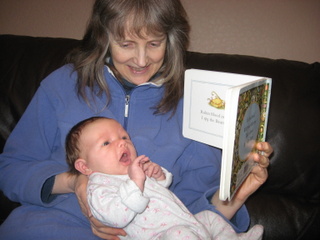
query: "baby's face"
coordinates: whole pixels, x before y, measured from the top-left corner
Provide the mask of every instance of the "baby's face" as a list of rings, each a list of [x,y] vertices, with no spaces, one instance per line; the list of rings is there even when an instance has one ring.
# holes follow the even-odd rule
[[[94,172],[101,172],[114,175],[124,175],[128,173],[128,167],[137,156],[134,146],[130,139],[129,135],[117,121],[110,119],[98,119],[88,125],[82,130],[80,140],[80,157],[86,160],[88,168]]]

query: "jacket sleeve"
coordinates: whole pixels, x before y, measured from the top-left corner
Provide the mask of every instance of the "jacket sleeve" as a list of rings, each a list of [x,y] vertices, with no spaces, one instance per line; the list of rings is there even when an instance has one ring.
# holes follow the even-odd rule
[[[192,140],[189,145],[185,150],[182,156],[179,158],[173,171],[174,181],[171,187],[171,189],[184,203],[193,214],[197,213],[204,210],[210,210],[215,212],[222,216],[226,221],[230,223],[236,232],[241,232],[246,231],[249,225],[249,216],[245,206],[239,209],[231,221],[225,218],[210,202],[211,199],[214,194],[219,188],[220,180],[221,158],[221,150],[209,146]]]
[[[62,153],[61,149],[55,144],[60,137],[58,132],[57,119],[55,112],[54,102],[48,98],[45,90],[40,86],[20,120],[12,132],[7,141],[3,152],[0,156],[0,188],[11,200],[23,203],[29,203],[37,205],[47,205],[41,201],[41,192],[44,182],[50,177],[62,172],[66,171],[65,157]],[[68,195],[58,197],[56,201],[60,201]],[[54,200],[51,205],[56,203]],[[59,149],[56,153],[56,149]]]

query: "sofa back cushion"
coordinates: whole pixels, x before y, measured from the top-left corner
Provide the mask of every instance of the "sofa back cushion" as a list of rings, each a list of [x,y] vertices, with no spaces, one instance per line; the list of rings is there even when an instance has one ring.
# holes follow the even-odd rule
[[[79,40],[56,38],[39,38],[23,36],[5,35],[0,35],[0,123],[0,152],[2,152],[5,142],[10,133],[23,113],[38,87],[41,80],[54,70],[61,66],[65,63],[65,56],[70,50],[79,44]]]

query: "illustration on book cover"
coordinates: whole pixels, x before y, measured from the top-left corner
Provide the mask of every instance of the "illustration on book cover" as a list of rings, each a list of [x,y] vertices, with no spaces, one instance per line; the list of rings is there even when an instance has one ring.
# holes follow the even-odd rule
[[[225,101],[219,97],[219,95],[214,91],[212,91],[211,94],[210,98],[208,98],[209,101],[209,105],[218,109],[224,109],[225,107]]]
[[[239,95],[239,101],[236,125],[233,161],[233,163],[230,189],[232,194],[236,189],[243,181],[247,175],[247,172],[251,170],[252,165],[254,164],[252,160],[248,159],[250,155],[249,155],[253,150],[256,142],[262,141],[265,125],[267,99],[268,95],[268,84],[264,84],[251,89]]]

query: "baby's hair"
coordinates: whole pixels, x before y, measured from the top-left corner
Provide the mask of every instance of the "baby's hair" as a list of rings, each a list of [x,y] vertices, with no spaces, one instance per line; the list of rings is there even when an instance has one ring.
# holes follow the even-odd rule
[[[97,116],[98,117],[92,117],[81,121],[72,127],[66,137],[65,147],[66,153],[66,160],[69,167],[69,173],[77,175],[81,173],[74,167],[75,162],[79,157],[80,152],[79,145],[79,141],[81,134],[82,131],[87,125],[100,119],[109,119],[109,118]]]

